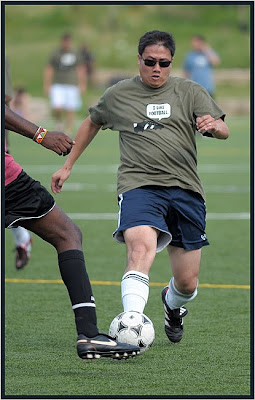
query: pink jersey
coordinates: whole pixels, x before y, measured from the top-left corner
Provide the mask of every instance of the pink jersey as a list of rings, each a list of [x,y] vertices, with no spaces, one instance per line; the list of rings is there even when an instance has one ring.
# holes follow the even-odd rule
[[[5,145],[5,186],[7,185],[16,179],[21,172],[22,170],[21,166],[17,163],[16,163],[11,155],[6,152],[6,143]]]

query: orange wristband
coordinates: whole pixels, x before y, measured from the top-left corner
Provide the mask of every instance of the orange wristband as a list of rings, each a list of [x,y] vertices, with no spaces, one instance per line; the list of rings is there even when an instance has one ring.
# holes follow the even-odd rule
[[[41,143],[45,136],[47,132],[47,129],[40,127],[39,127],[35,134],[33,138],[33,141],[37,142],[38,144],[42,144]]]

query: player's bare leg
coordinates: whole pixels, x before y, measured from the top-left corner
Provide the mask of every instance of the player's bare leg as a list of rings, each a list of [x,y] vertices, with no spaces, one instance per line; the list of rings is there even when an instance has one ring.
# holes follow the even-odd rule
[[[122,300],[124,311],[134,311],[143,312],[145,306],[147,302],[149,293],[149,272],[155,258],[156,252],[158,231],[150,226],[139,226],[127,229],[124,233],[124,238],[126,243],[127,253],[127,266],[124,272],[121,284]]]
[[[21,269],[25,267],[29,261],[32,247],[32,238],[29,232],[24,228],[20,226],[16,227],[18,228],[12,228],[11,230],[14,237],[15,245],[15,265],[17,270]]]
[[[168,247],[168,251],[170,258],[171,265],[174,278],[174,283],[177,290],[184,294],[190,295],[196,290],[200,268],[201,256],[201,249],[193,250],[187,250],[169,245]]]
[[[196,297],[197,293],[198,278],[201,258],[201,249],[193,250],[185,250],[185,249],[172,246],[168,246],[168,250],[172,267],[173,277],[170,281],[168,286],[165,287],[162,291],[162,300],[164,305],[165,317],[165,331],[170,341],[175,343],[180,341],[182,339],[183,331],[183,318],[187,313],[187,309],[182,306]]]

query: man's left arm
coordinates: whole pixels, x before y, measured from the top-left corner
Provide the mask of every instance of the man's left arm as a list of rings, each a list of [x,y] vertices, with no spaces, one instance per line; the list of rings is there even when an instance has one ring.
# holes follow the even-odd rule
[[[227,139],[229,136],[229,129],[227,125],[221,118],[217,119],[214,119],[211,115],[204,115],[204,116],[196,118],[196,122],[197,130],[201,133],[205,132],[205,131],[211,134],[214,138],[221,139]]]

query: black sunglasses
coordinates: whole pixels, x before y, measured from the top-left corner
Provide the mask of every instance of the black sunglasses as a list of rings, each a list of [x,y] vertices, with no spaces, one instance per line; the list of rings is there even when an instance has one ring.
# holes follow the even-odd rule
[[[157,62],[158,62],[160,67],[165,68],[170,66],[171,62],[170,60],[163,61],[163,60],[158,61],[154,60],[150,59],[144,59],[141,57],[144,62],[145,65],[150,67],[155,66]]]

